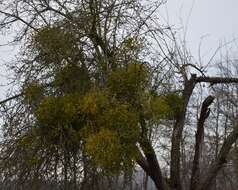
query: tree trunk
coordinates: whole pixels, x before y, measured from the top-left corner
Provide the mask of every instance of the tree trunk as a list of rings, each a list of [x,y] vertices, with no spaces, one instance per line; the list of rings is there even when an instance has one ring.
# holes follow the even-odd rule
[[[171,159],[171,165],[170,169],[171,181],[172,189],[175,190],[182,190],[181,180],[180,171],[180,156],[181,158],[180,152],[180,148],[182,137],[185,121],[188,103],[191,96],[196,83],[195,81],[196,77],[196,75],[192,75],[191,79],[186,81],[185,82],[185,87],[183,91],[183,104],[181,110],[178,115],[177,115],[175,124],[173,128],[172,138]]]
[[[202,105],[200,116],[200,117],[198,120],[196,136],[195,148],[195,152],[193,162],[193,164],[191,178],[190,190],[195,190],[199,182],[200,176],[200,165],[199,163],[201,151],[201,146],[203,141],[204,131],[204,124],[210,113],[210,111],[209,107],[212,103],[214,99],[214,97],[212,96],[208,96],[204,101]]]
[[[234,126],[234,129],[226,139],[223,144],[218,156],[218,157],[211,165],[208,170],[206,178],[197,186],[199,187],[195,189],[197,190],[210,190],[216,176],[219,171],[224,165],[227,161],[227,158],[229,153],[231,149],[233,144],[237,141],[238,137],[238,126]]]

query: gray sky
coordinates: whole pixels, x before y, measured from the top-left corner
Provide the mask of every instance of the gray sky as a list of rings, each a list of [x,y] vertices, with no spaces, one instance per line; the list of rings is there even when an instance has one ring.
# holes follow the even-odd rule
[[[169,0],[166,6],[169,17],[170,24],[175,24],[175,26],[187,26],[187,34],[186,38],[190,49],[195,57],[196,59],[198,52],[198,47],[202,37],[207,36],[203,39],[202,46],[203,53],[213,50],[213,51],[218,47],[221,42],[227,42],[233,39],[238,37],[238,0]]]
[[[186,36],[188,48],[189,48],[196,59],[198,58],[198,48],[202,37],[205,36],[207,37],[203,39],[202,48],[202,56],[204,56],[204,60],[208,59],[219,45],[222,42],[226,42],[238,37],[238,0],[168,0],[168,2],[161,11],[161,15],[170,21],[168,22],[178,28],[182,26],[187,26],[187,34]],[[11,47],[0,47],[0,64],[1,68],[0,77],[0,84],[6,84],[6,79],[1,75],[6,75],[6,73],[3,66],[4,62],[11,60],[13,57],[13,52],[17,52]],[[0,101],[3,97],[6,92],[6,88],[0,86]],[[5,37],[0,36],[0,43],[7,43],[8,39]],[[182,30],[180,34],[183,34]]]

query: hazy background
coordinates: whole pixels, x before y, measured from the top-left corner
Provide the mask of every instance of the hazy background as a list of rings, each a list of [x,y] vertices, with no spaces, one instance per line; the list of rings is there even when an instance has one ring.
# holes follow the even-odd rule
[[[238,37],[238,0],[168,0],[168,3],[161,9],[160,14],[162,19],[180,30],[179,31],[182,38],[185,33],[187,45],[193,55],[195,60],[198,59],[198,47],[201,42],[201,51],[202,59],[206,62],[211,56],[216,49],[222,44],[230,41]],[[0,47],[0,100],[3,99],[6,93],[6,85],[8,81],[6,78],[10,76],[11,74],[5,70],[4,64],[12,60],[17,51],[17,48],[6,46]],[[6,44],[9,39],[7,36],[0,36],[0,44]],[[232,43],[232,52],[233,50],[235,55],[237,50],[238,53],[238,43]]]

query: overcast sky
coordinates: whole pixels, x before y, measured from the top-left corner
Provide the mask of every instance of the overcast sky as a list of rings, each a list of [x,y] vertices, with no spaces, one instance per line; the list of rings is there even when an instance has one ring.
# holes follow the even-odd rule
[[[238,37],[238,0],[169,0],[166,6],[169,17],[170,24],[175,24],[175,26],[182,26],[187,27],[187,37],[188,45],[195,57],[197,56],[197,50],[202,37],[206,36],[203,40],[203,51],[210,51],[214,50],[218,47],[221,42],[227,42],[233,39]]]
[[[195,60],[198,56],[198,48],[202,37],[205,36],[207,37],[203,39],[202,48],[202,53],[206,59],[214,52],[221,42],[226,42],[238,37],[238,0],[168,0],[168,2],[161,12],[164,18],[169,20],[169,23],[176,27],[187,26],[187,33],[186,37],[188,46],[195,58]],[[9,47],[0,47],[0,66],[2,67],[1,71],[3,70],[3,65],[5,61],[9,61],[12,57],[15,48]],[[5,88],[0,87],[0,99],[2,99],[5,92]],[[0,43],[7,43],[7,38],[0,36]],[[5,84],[7,80],[5,80],[0,76],[0,84]],[[6,75],[6,72],[1,72],[0,74],[5,75]]]

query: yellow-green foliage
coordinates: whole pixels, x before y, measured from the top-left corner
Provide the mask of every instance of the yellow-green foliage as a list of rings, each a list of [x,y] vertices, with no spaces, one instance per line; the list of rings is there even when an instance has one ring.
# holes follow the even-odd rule
[[[85,94],[82,100],[81,107],[82,113],[88,114],[96,116],[100,116],[100,114],[102,114],[103,109],[109,105],[107,104],[110,104],[109,100],[105,91],[101,91],[93,90]]]
[[[136,51],[134,50],[138,50],[142,48],[142,43],[139,42],[136,38],[130,37],[126,39],[123,44],[124,46],[123,48],[128,51],[132,50]]]
[[[97,98],[94,94],[90,94],[86,95],[83,99],[82,106],[82,110],[85,114],[86,113],[94,115],[98,113],[99,109],[98,108],[97,101],[96,97]]]
[[[61,91],[65,93],[73,93],[75,92],[80,93],[84,93],[90,89],[90,81],[87,69],[74,64],[70,64],[66,66],[63,69],[57,73],[56,74],[54,82],[55,87],[57,88]]]
[[[147,89],[149,81],[149,71],[145,65],[138,63],[136,64],[130,64],[125,67],[120,68],[112,72],[109,77],[108,88],[93,89],[89,86],[86,92],[80,92],[81,79],[76,76],[81,72],[80,67],[71,65],[64,67],[64,69],[55,76],[54,86],[60,91],[59,95],[43,96],[35,112],[36,118],[39,125],[39,130],[47,141],[60,146],[62,142],[70,147],[78,144],[82,139],[85,143],[85,148],[86,152],[92,159],[94,163],[110,172],[119,172],[122,170],[130,169],[133,165],[138,155],[136,144],[140,140],[141,131],[139,121],[139,115],[145,111],[150,112],[150,117],[145,118],[154,122],[158,122],[162,119],[174,119],[181,108],[182,102],[182,98],[178,95],[173,93],[159,96],[152,96]],[[138,112],[138,103],[144,109],[145,104],[147,110],[140,110]],[[21,144],[29,144],[27,137]],[[36,84],[33,89],[38,89]],[[137,100],[137,104],[133,103]]]
[[[181,96],[178,95],[173,93],[168,94],[159,96],[156,96],[151,99],[151,110],[154,120],[158,121],[161,119],[174,119],[181,110],[181,107],[183,102]]]
[[[181,106],[183,102],[180,96],[174,93],[159,96],[150,94],[151,90],[153,73],[149,66],[140,61],[140,54],[146,44],[138,37],[131,36],[126,39],[119,46],[111,48],[112,45],[109,38],[105,42],[101,35],[95,31],[91,32],[95,34],[83,33],[88,27],[78,28],[74,25],[69,28],[64,27],[71,23],[59,20],[51,26],[45,26],[41,28],[31,36],[30,45],[28,48],[30,52],[30,58],[35,58],[29,69],[22,73],[24,77],[29,75],[30,80],[35,77],[45,79],[40,82],[48,81],[47,90],[45,93],[43,86],[36,82],[32,82],[23,89],[28,108],[32,106],[29,119],[31,117],[37,130],[36,135],[28,134],[18,142],[22,147],[28,149],[35,143],[44,142],[43,144],[52,145],[56,146],[58,152],[64,152],[66,145],[75,145],[82,144],[81,148],[85,148],[86,152],[94,162],[103,168],[115,172],[129,168],[133,165],[133,161],[137,158],[137,151],[136,144],[143,141],[142,130],[140,121],[142,116],[148,128],[162,119],[174,119],[181,110]],[[37,161],[33,156],[30,162],[34,165]],[[34,137],[39,137],[40,141],[36,142]]]
[[[44,90],[43,86],[38,83],[38,82],[35,81],[25,86],[25,88],[23,90],[24,97],[27,104],[31,105],[36,104],[38,104],[43,97],[44,94]]]
[[[132,63],[134,64],[130,64],[125,67],[119,68],[112,72],[109,77],[108,86],[111,91],[111,92],[116,94],[118,98],[123,99],[130,101],[134,100],[140,96],[143,92],[147,86],[149,81],[149,70],[144,64],[138,63]]]
[[[93,86],[97,84],[96,77],[90,79],[89,71],[81,65],[67,62],[62,65],[55,71],[53,81],[51,96],[41,96],[35,114],[40,134],[50,143],[58,145],[62,144],[72,146],[84,140],[86,153],[90,156],[94,163],[108,171],[113,172],[118,172],[131,168],[138,155],[136,144],[140,139],[141,132],[139,115],[145,112],[149,113],[145,120],[150,120],[158,122],[161,119],[173,119],[180,110],[182,101],[179,95],[174,94],[170,94],[159,96],[153,96],[149,94],[150,86],[150,68],[143,64],[133,58],[125,64],[111,71],[104,76],[106,83],[105,87],[97,86]],[[58,60],[72,58],[74,46],[73,36],[56,27],[45,27],[34,36],[34,43],[35,47],[46,63],[56,62]],[[137,40],[130,38],[125,41],[123,49],[127,52],[135,52],[141,48]],[[28,98],[36,99],[34,93],[40,95],[41,91],[36,84],[31,86],[26,92]],[[23,145],[31,144],[30,139],[25,138],[22,142]]]
[[[29,147],[33,144],[34,140],[34,138],[32,134],[28,133],[28,134],[22,137],[19,141],[18,145],[22,147],[28,148]]]
[[[51,97],[45,97],[44,99],[39,106],[37,110],[37,111],[36,115],[39,122],[45,125],[57,125],[57,124],[61,118],[62,113],[60,113],[60,106],[58,102],[58,99],[50,96]]]
[[[142,50],[144,45],[142,41],[142,39],[140,39],[132,37],[127,37],[129,38],[125,39],[122,45],[121,50],[121,58],[128,63],[132,63],[136,60],[138,60],[138,56],[139,54]]]
[[[93,127],[99,129],[105,127],[109,129],[119,131],[121,136],[130,136],[129,138],[135,140],[138,133],[138,125],[139,119],[138,114],[133,109],[133,107],[128,104],[124,104],[108,96],[107,91],[91,91],[82,98],[80,106],[81,114],[86,116],[88,121],[90,120],[95,126]],[[133,137],[134,134],[134,139]]]
[[[171,93],[164,95],[165,99],[171,110],[173,116],[174,115],[175,115],[181,111],[182,111],[181,109],[183,102],[183,100],[181,96],[175,93]]]
[[[69,95],[58,97],[48,96],[50,97],[45,97],[41,103],[36,111],[36,116],[39,126],[39,133],[41,133],[41,136],[44,136],[44,139],[47,139],[48,143],[52,143],[59,146],[63,146],[67,144],[71,146],[75,146],[75,145],[80,143],[80,139],[81,135],[78,133],[83,126],[82,119],[80,116],[80,96],[75,94],[73,95]]]
[[[170,108],[167,103],[165,99],[161,97],[157,96],[158,97],[154,97],[151,101],[151,109],[153,117],[156,121],[160,121],[158,120],[165,118],[170,111]]]
[[[18,158],[21,159],[19,162],[29,169],[30,168],[38,166],[39,163],[40,165],[41,157],[37,155],[37,150],[38,152],[39,148],[43,146],[39,141],[39,132],[36,128],[32,126],[25,134],[18,138],[17,143],[18,148],[23,152],[24,152],[22,156],[23,156],[24,159]]]
[[[43,62],[48,63],[56,62],[65,59],[69,58],[75,55],[75,51],[77,51],[77,45],[76,47],[74,36],[69,33],[63,30],[59,27],[51,27],[48,26],[41,28],[38,32],[33,35],[33,48],[37,51],[39,52],[40,58],[41,58]]]
[[[105,167],[105,166],[109,166],[114,165],[113,163],[118,161],[120,157],[121,148],[120,141],[116,133],[113,131],[106,129],[102,129],[99,133],[93,134],[88,137],[86,141],[86,150],[88,154],[92,156],[95,161]]]
[[[117,131],[122,143],[129,143],[135,144],[135,143],[138,139],[139,134],[139,130],[138,126],[139,118],[138,114],[132,110],[132,109],[129,105],[125,105],[117,103],[114,103],[110,108],[103,113],[101,117],[102,123],[103,126],[107,127],[112,130]],[[127,145],[130,146],[129,144]]]
[[[79,103],[79,99],[80,98],[75,95],[66,95],[68,96],[58,97],[52,97],[54,96],[45,97],[44,99],[39,106],[36,114],[38,121],[44,125],[50,126],[69,125],[77,119],[79,112],[79,107],[80,107]]]
[[[129,169],[133,164],[132,158],[134,157],[135,159],[136,154],[131,154],[131,149],[129,153],[125,148],[120,141],[120,138],[116,132],[108,129],[103,129],[97,133],[90,136],[86,139],[86,149],[87,153],[91,156],[96,164],[100,166],[106,170],[110,172],[118,172],[121,170]]]
[[[133,160],[135,160],[137,155],[136,147],[135,147],[139,137],[139,132],[138,123],[139,119],[137,113],[135,113],[129,105],[124,105],[117,102],[111,102],[111,105],[104,106],[103,111],[97,113],[98,115],[94,119],[95,130],[86,129],[86,149],[87,153],[91,156],[95,163],[98,164],[105,169],[109,171],[118,172],[123,169],[124,170],[129,169],[133,164]],[[94,100],[93,105],[97,104]]]

